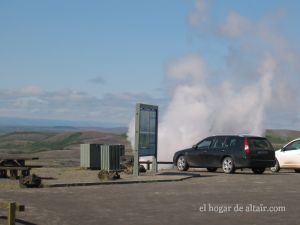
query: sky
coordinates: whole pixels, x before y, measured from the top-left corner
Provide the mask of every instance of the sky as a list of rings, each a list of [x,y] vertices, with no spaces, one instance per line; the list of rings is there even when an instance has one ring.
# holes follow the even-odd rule
[[[204,60],[210,74],[209,83],[220,84],[229,81],[238,89],[257,80],[257,71],[263,55],[272,55],[276,63],[278,76],[274,78],[272,95],[264,112],[263,124],[267,127],[293,129],[300,129],[299,115],[300,109],[296,84],[299,80],[300,70],[297,62],[300,50],[299,1],[295,0],[284,1],[280,0],[196,0],[155,0],[151,1],[129,0],[125,1],[115,0],[106,1],[102,0],[45,0],[11,1],[1,0],[0,8],[0,117],[10,117],[40,119],[94,121],[110,123],[117,125],[128,125],[134,114],[135,104],[140,102],[159,105],[161,112],[167,111],[174,96],[174,81],[169,78],[171,66],[184,57],[192,55],[200,56]]]

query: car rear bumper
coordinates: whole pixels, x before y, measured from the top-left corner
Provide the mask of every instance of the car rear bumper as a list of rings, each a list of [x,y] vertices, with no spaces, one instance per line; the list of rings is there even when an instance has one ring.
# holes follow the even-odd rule
[[[275,166],[276,162],[276,160],[255,160],[251,159],[253,160],[246,160],[241,167],[252,168],[264,168],[271,167]]]

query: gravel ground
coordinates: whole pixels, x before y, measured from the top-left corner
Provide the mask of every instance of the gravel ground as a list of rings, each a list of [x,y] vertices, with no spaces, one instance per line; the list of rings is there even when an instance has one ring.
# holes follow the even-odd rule
[[[133,184],[54,188],[28,189],[2,189],[0,193],[0,200],[13,200],[26,206],[26,211],[17,214],[18,224],[38,225],[76,225],[80,224],[91,225],[95,224],[108,225],[120,224],[125,225],[137,225],[168,224],[172,225],[191,224],[212,224],[249,225],[260,224],[295,225],[299,224],[299,198],[300,175],[290,171],[283,171],[277,174],[267,172],[262,175],[256,175],[247,170],[230,175],[219,172],[209,173],[204,170],[195,170],[191,173],[197,173],[202,176],[178,182]],[[250,205],[258,207],[283,207],[281,211],[245,211]],[[243,210],[234,210],[236,206]],[[4,223],[0,218],[0,223]]]

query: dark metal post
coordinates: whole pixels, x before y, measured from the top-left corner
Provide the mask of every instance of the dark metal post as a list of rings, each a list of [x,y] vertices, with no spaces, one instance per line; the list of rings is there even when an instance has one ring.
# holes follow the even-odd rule
[[[138,103],[136,106],[135,124],[135,143],[134,154],[134,158],[133,175],[135,176],[139,176],[139,131],[140,127],[139,126],[140,122],[139,105]]]

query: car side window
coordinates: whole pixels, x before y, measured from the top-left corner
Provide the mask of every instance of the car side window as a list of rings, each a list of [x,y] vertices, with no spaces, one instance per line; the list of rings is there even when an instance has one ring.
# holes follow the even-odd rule
[[[227,139],[226,146],[229,147],[233,148],[237,146],[238,146],[239,142],[238,143],[238,138],[234,137],[231,137]]]
[[[205,139],[199,143],[197,145],[197,149],[208,149],[211,145],[213,140],[212,138],[208,138],[206,139]]]
[[[224,147],[224,145],[226,137],[216,137],[214,143],[213,144],[213,148],[220,148]]]
[[[300,149],[300,141],[296,141],[292,143],[287,146],[286,146],[284,150],[286,151],[290,151]]]
[[[235,147],[238,145],[238,141],[237,138],[232,138],[230,141],[229,146],[231,147]]]

